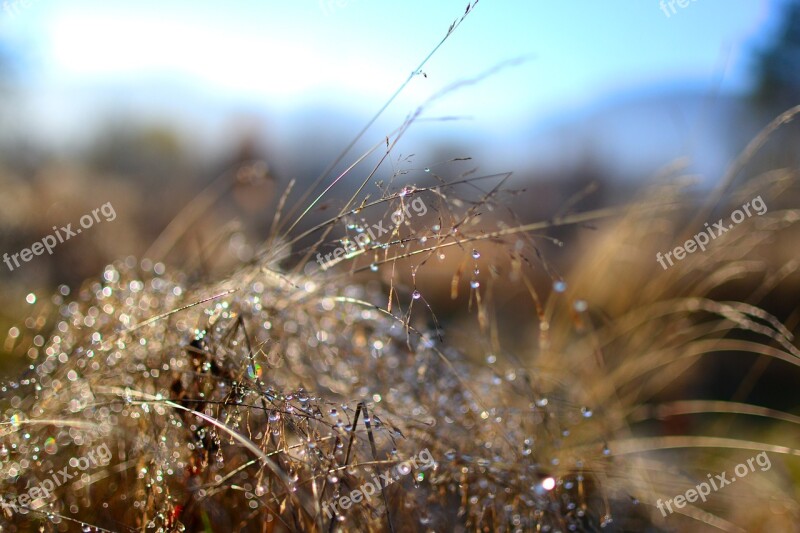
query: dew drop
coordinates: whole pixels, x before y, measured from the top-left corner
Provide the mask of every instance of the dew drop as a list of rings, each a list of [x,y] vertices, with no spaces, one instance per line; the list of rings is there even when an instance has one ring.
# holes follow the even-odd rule
[[[370,270],[373,272],[377,272],[379,267],[378,267],[377,263],[372,263],[370,266]]]
[[[481,256],[480,252],[474,249],[473,248],[472,255],[473,259],[479,259]]]
[[[412,298],[416,300],[420,299],[421,295],[421,294],[418,290],[414,290],[412,294]]]
[[[561,293],[565,291],[567,287],[566,282],[560,280],[553,283],[553,289],[557,292]]]
[[[470,283],[470,285],[472,289],[476,289],[480,287],[480,282],[476,280],[472,280]]]
[[[253,365],[248,365],[248,375],[252,380],[260,379],[262,375],[263,370],[261,365],[257,363]]]
[[[48,437],[45,441],[44,446],[44,450],[47,454],[52,455],[56,453],[58,449],[55,438],[53,437]]]

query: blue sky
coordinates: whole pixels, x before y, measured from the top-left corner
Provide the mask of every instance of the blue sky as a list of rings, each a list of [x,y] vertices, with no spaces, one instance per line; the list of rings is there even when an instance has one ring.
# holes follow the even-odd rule
[[[124,94],[125,105],[150,107],[160,115],[254,108],[281,115],[311,106],[341,108],[358,115],[374,111],[439,40],[451,22],[464,12],[465,0],[299,0],[111,1],[73,0],[57,3],[52,0],[6,0],[0,15],[0,39],[24,66],[21,79],[33,125],[61,124],[68,129],[96,105],[114,106],[114,95]],[[499,135],[556,115],[593,105],[620,93],[664,87],[714,88],[719,79],[721,92],[743,92],[749,84],[748,59],[754,45],[768,37],[779,0],[696,0],[667,17],[656,0],[596,1],[481,0],[472,15],[424,69],[428,77],[417,77],[386,117],[394,122],[446,85],[477,75],[506,60],[523,57],[528,60],[437,102],[429,111],[436,115],[472,116],[471,128]]]

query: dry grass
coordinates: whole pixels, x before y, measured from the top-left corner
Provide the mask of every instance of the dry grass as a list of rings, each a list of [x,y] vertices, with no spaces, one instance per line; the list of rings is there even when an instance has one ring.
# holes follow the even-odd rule
[[[754,363],[746,378],[756,381],[770,363],[797,377],[796,314],[784,324],[758,307],[783,287],[797,288],[797,259],[770,248],[781,239],[796,243],[799,211],[784,204],[798,197],[797,169],[777,169],[747,180],[747,155],[709,202],[699,205],[683,192],[679,171],[668,171],[658,184],[629,205],[589,212],[573,212],[536,224],[521,224],[505,208],[505,176],[479,176],[467,170],[448,180],[432,173],[427,185],[395,184],[403,172],[377,187],[374,176],[418,114],[373,149],[381,161],[334,216],[303,231],[303,222],[325,196],[302,200],[293,211],[281,205],[270,236],[254,259],[211,282],[197,281],[194,257],[173,268],[158,262],[207,206],[208,196],[188,208],[152,250],[151,260],[117,262],[77,292],[42,302],[11,344],[33,360],[29,373],[4,387],[0,476],[5,499],[18,495],[104,442],[114,452],[110,465],[87,470],[85,476],[16,512],[6,509],[0,517],[7,531],[292,531],[371,530],[493,531],[702,530],[791,531],[800,515],[788,465],[796,467],[797,418],[775,407],[697,397],[692,390],[707,359],[749,357]],[[759,193],[770,208],[767,214],[746,221],[720,241],[663,272],[654,253],[674,247],[718,210],[723,215]],[[753,455],[756,450],[769,452],[773,466],[663,520],[654,505]],[[331,237],[335,228],[353,237],[419,198],[428,208],[426,215],[411,218],[329,269],[320,269],[313,257],[340,243]],[[435,458],[434,468],[405,471],[398,481],[329,520],[322,508],[426,449]],[[591,223],[601,226],[580,247],[572,269],[560,276],[540,252],[555,227]],[[464,296],[475,317],[469,332],[445,337],[424,285],[445,285],[431,290]],[[517,313],[531,317],[525,330],[509,336],[502,323]],[[502,308],[520,289],[528,301],[511,312]],[[738,424],[745,416],[767,419],[768,426]],[[674,421],[701,420],[688,427]]]

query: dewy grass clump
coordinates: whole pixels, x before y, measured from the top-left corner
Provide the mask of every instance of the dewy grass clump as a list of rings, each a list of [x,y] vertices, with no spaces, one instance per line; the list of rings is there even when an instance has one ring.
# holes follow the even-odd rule
[[[582,465],[568,454],[562,458],[572,472],[559,478],[562,506],[553,507],[551,492],[562,469],[552,435],[589,422],[576,406],[552,404],[522,387],[506,388],[489,372],[471,367],[454,348],[441,345],[437,330],[417,331],[408,316],[387,310],[385,292],[366,284],[341,285],[342,274],[323,271],[302,274],[274,271],[269,256],[211,287],[188,287],[184,279],[167,275],[161,263],[127,261],[106,268],[101,282],[87,284],[74,301],[60,303],[54,337],[39,347],[31,377],[15,388],[4,438],[8,458],[2,465],[10,494],[37,482],[37,472],[62,469],[64,460],[105,443],[115,458],[53,498],[39,498],[26,507],[6,508],[12,524],[24,516],[46,517],[56,525],[92,513],[91,524],[114,530],[120,525],[168,530],[197,529],[211,523],[214,530],[260,529],[264,523],[277,530],[328,529],[330,522],[324,509],[333,508],[344,528],[453,528],[459,523],[527,527],[546,522],[581,524],[588,521]],[[444,253],[446,243],[480,237],[456,230],[472,216],[473,204],[443,228],[439,218],[425,240],[424,231],[398,227],[385,243],[373,243],[370,265],[392,263],[385,256]],[[370,501],[348,508],[340,500],[370,480],[378,480],[382,488]],[[396,299],[395,310],[424,301],[417,291]],[[432,460],[413,471],[405,461],[425,450]],[[417,191],[404,190],[386,199],[392,210]],[[583,456],[602,458],[602,446]],[[399,477],[390,486],[386,474]]]
[[[770,211],[743,223],[731,237],[664,270],[653,258],[658,250],[673,248],[678,235],[698,231],[690,220],[710,220],[706,206],[692,206],[673,180],[623,208],[560,215],[542,223],[521,224],[506,208],[505,175],[477,177],[469,170],[449,180],[427,171],[433,185],[394,184],[405,171],[396,171],[388,182],[376,183],[377,165],[336,215],[306,230],[294,231],[324,196],[300,202],[300,215],[285,216],[282,200],[272,234],[255,258],[214,281],[198,280],[190,269],[168,267],[158,259],[118,261],[73,294],[64,289],[27,319],[12,341],[33,361],[29,373],[2,388],[4,421],[0,438],[1,517],[4,531],[565,531],[698,529],[789,531],[799,515],[780,456],[800,454],[788,437],[728,428],[732,415],[771,418],[783,430],[798,421],[792,415],[756,405],[680,396],[678,402],[662,398],[665,391],[680,392],[700,362],[717,354],[753,354],[795,371],[799,354],[788,327],[754,305],[793,276],[796,260],[768,255],[770,239],[796,238],[799,212],[780,203],[798,194],[797,170],[778,169],[740,186],[729,187],[744,159],[713,200],[723,208],[760,194]],[[655,506],[755,453],[767,452],[774,466],[663,518]],[[620,215],[611,228],[604,221],[566,275],[558,275],[541,251],[554,240],[550,228],[605,220]],[[421,280],[428,275],[455,298],[465,295],[480,327],[454,340],[438,322]],[[528,294],[529,326],[513,338],[504,335],[499,308],[513,283]],[[693,432],[658,425],[664,417],[701,415],[712,421]],[[376,148],[387,160],[418,113]],[[740,302],[720,297],[742,278],[748,283]]]

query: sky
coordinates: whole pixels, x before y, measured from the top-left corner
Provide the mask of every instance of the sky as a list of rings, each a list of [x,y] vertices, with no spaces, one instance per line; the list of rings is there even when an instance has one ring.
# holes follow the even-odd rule
[[[466,0],[307,0],[103,1],[4,0],[0,18],[0,44],[10,52],[18,68],[16,80],[26,99],[23,111],[30,127],[62,137],[102,109],[121,107],[160,117],[216,116],[248,109],[260,109],[279,120],[310,109],[329,108],[360,117],[375,112],[442,38],[451,22],[465,12]],[[768,39],[779,0],[690,0],[685,8],[666,0],[594,1],[481,0],[471,15],[423,68],[426,76],[416,76],[386,115],[385,131],[446,86],[478,76],[512,60],[524,60],[493,72],[478,83],[455,91],[425,108],[432,116],[469,116],[467,129],[497,136],[509,135],[556,116],[595,105],[619,94],[674,86],[742,93],[750,86],[749,59],[754,45]]]

